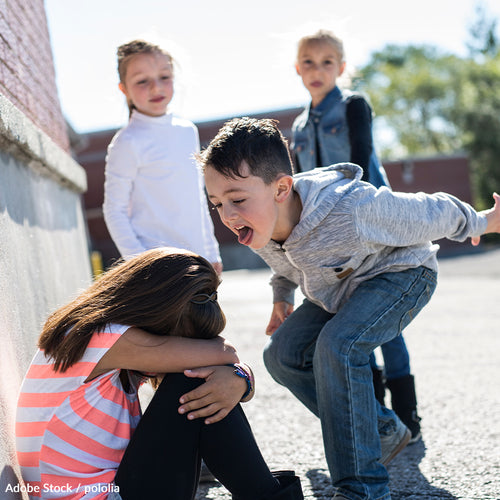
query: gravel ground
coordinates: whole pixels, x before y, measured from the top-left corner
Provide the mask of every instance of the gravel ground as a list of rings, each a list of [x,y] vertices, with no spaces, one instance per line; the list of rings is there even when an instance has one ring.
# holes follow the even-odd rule
[[[440,260],[440,277],[437,290],[430,303],[404,333],[411,355],[412,368],[416,381],[423,435],[423,441],[406,448],[389,466],[391,495],[393,500],[406,499],[500,499],[500,329],[498,324],[500,301],[500,248]],[[268,284],[269,270],[225,272],[220,290],[220,300],[228,319],[227,337],[237,346],[241,358],[253,366],[257,381],[257,395],[244,407],[264,456],[272,469],[294,468],[301,479],[306,499],[330,499],[334,494],[324,456],[319,421],[284,389],[272,381],[263,364],[261,354],[266,341],[264,332],[271,310],[271,293]],[[219,483],[201,484],[195,499],[231,500],[231,496]]]

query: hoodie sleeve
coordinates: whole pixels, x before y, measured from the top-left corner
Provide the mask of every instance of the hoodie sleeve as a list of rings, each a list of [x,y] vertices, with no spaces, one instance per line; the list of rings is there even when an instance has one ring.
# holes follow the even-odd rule
[[[484,233],[487,223],[486,217],[478,213],[468,204],[451,195],[441,192],[433,194],[393,192],[386,188],[382,188],[378,190],[366,190],[353,207],[358,234],[363,241],[381,244],[395,247],[412,245],[443,238],[459,241],[463,241],[469,237],[478,236]]]
[[[275,273],[272,276],[270,281],[273,291],[273,303],[284,301],[288,303],[293,305],[294,301],[295,289],[297,288],[297,284],[291,281],[285,277]]]

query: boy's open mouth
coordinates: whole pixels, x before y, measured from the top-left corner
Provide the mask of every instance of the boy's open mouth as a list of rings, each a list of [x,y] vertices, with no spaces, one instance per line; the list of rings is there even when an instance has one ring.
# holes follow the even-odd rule
[[[253,231],[250,227],[246,226],[239,226],[234,228],[237,231],[238,235],[238,241],[240,244],[247,245],[249,244],[252,237]]]

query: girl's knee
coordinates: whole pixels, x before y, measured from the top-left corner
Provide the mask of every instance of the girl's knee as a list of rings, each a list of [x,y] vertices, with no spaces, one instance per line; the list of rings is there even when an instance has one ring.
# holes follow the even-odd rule
[[[155,395],[161,395],[164,393],[177,393],[180,395],[184,394],[195,389],[205,382],[205,380],[200,378],[191,378],[186,376],[182,373],[166,373],[164,376],[155,393]]]

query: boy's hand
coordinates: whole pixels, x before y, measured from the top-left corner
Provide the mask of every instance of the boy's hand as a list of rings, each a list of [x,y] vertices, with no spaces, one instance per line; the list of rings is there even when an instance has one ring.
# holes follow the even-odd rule
[[[268,325],[266,329],[266,335],[271,336],[282,323],[286,320],[289,315],[293,312],[294,306],[284,301],[274,303],[271,318]]]
[[[486,231],[482,234],[493,233],[500,233],[500,197],[497,193],[493,193],[493,197],[495,202],[494,205],[491,209],[485,210],[479,213],[486,215],[487,221],[487,226]],[[471,238],[472,245],[477,246],[480,241],[480,236]]]
[[[189,377],[205,378],[206,382],[192,391],[181,396],[180,401],[179,413],[186,414],[188,419],[209,417],[205,419],[205,424],[209,424],[217,422],[223,419],[240,401],[247,389],[247,382],[241,377],[234,374],[234,368],[231,366],[211,366],[188,370],[184,370],[184,374]]]

